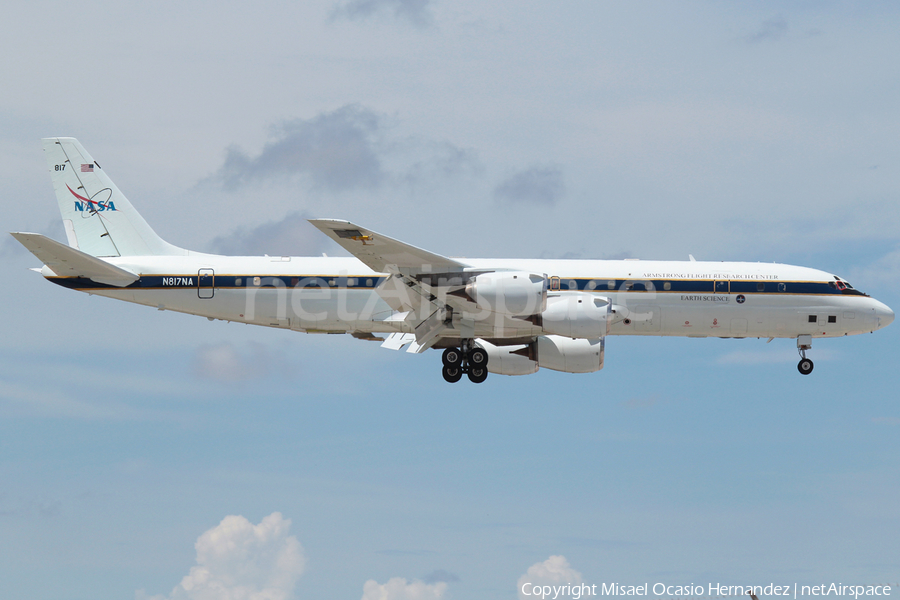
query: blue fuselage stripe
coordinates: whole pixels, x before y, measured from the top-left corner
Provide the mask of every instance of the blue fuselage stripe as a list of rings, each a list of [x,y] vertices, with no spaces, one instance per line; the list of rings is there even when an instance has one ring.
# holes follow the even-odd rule
[[[217,289],[271,288],[296,288],[373,290],[385,281],[386,277],[353,277],[334,275],[217,275],[211,276],[191,274],[187,275],[148,275],[123,288],[95,282],[85,277],[52,277],[48,279],[59,285],[73,289],[177,289],[205,287],[213,286]],[[866,295],[852,288],[840,290],[831,282],[748,280],[733,281],[695,280],[638,280],[591,278],[559,278],[559,291],[575,290],[600,293],[643,292],[694,294],[774,294],[785,293],[793,295]],[[556,291],[554,277],[551,286],[551,292]]]

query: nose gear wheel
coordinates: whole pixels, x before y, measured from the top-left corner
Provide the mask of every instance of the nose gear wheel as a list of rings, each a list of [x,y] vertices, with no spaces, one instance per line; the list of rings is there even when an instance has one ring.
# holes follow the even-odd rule
[[[801,374],[808,375],[813,371],[814,365],[813,361],[806,357],[806,350],[811,349],[812,340],[811,336],[800,336],[797,343],[798,349],[801,359],[798,364],[798,369]]]

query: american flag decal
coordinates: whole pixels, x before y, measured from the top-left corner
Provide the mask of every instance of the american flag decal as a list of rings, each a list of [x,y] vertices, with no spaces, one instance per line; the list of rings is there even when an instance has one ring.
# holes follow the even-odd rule
[[[92,164],[81,164],[81,172],[93,172],[94,168],[94,164],[90,163]]]

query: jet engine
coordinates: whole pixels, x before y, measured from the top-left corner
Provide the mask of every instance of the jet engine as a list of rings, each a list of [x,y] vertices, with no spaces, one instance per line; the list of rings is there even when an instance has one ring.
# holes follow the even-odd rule
[[[481,309],[510,316],[530,316],[543,312],[546,306],[547,299],[548,279],[542,275],[510,271],[512,272],[493,272],[477,275],[466,285],[465,292]]]
[[[545,333],[574,338],[601,338],[608,334],[610,322],[611,304],[608,299],[585,293],[566,293],[548,299],[547,308],[540,314],[540,323]]]
[[[604,358],[605,338],[593,339],[573,339],[569,337],[552,335],[537,337],[537,354],[539,366],[553,370],[570,373],[590,373],[602,369]]]
[[[591,373],[603,368],[605,339],[576,339],[553,335],[538,337],[536,341],[526,345],[498,346],[480,339],[478,343],[488,354],[488,372],[507,375],[525,375],[537,372],[540,367],[568,373]]]
[[[536,349],[536,343],[525,345],[521,344],[509,346],[497,346],[483,340],[478,340],[478,344],[488,353],[487,367],[489,372],[506,375],[526,375],[538,372],[539,366],[535,359]]]

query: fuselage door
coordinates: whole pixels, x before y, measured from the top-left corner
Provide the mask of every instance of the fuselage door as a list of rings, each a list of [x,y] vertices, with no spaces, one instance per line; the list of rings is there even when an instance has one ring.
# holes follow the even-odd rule
[[[717,280],[714,284],[714,292],[717,294],[729,294],[729,280]]]
[[[214,269],[205,268],[198,271],[198,294],[199,298],[206,299],[212,298],[214,294]]]

